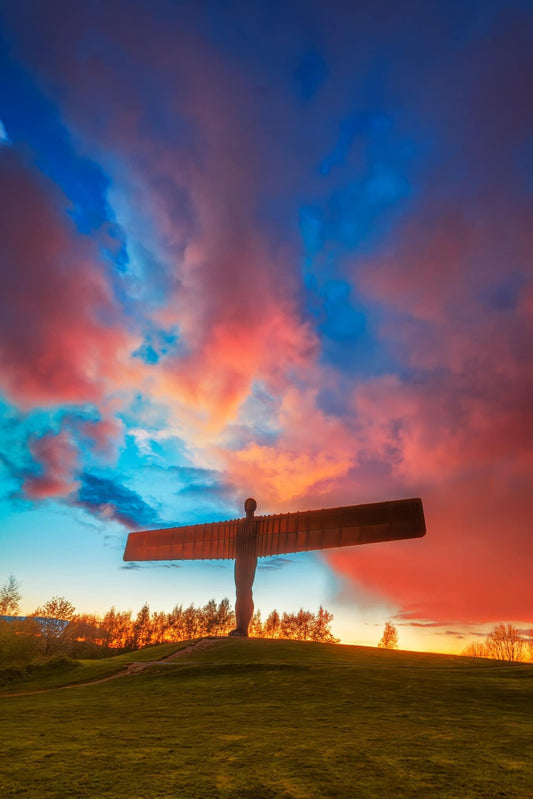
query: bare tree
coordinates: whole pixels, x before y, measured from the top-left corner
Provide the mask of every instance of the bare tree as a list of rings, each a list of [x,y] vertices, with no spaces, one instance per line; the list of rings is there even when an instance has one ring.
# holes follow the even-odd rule
[[[5,584],[0,589],[0,615],[15,615],[18,611],[19,605],[21,598],[20,585],[14,576],[11,574]]]
[[[494,626],[487,638],[485,645],[486,650],[489,657],[496,659],[508,661],[520,661],[524,660],[525,654],[525,642],[516,628],[511,624],[507,624],[502,623]]]
[[[479,641],[475,641],[470,643],[463,649],[461,653],[463,656],[474,657],[482,657],[486,658],[489,657],[486,647],[485,643]]]
[[[382,648],[391,649],[398,649],[398,635],[396,627],[390,622],[386,622],[383,634],[381,639],[378,644],[378,647]]]

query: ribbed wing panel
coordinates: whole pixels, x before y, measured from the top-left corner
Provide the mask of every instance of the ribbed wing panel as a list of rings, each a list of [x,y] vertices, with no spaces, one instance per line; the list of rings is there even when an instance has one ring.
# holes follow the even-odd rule
[[[261,557],[420,537],[425,535],[426,530],[421,499],[410,499],[310,511],[255,517],[257,555]],[[188,560],[199,559],[235,559],[237,552],[237,533],[242,520],[227,521],[132,533],[128,537],[124,557],[125,561]]]
[[[222,522],[210,523],[155,530],[151,531],[130,533],[128,537],[123,559],[129,561],[183,560],[204,559],[234,559],[236,555],[236,538],[239,520],[233,520]]]
[[[425,535],[426,530],[421,499],[410,499],[268,516],[256,517],[258,524],[257,552],[259,557],[278,555],[313,550],[317,550],[420,537]]]

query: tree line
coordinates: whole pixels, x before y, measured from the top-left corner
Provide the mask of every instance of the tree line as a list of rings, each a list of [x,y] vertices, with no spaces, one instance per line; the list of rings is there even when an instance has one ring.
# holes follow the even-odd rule
[[[236,626],[235,615],[227,597],[218,603],[213,599],[201,607],[177,605],[169,613],[152,611],[146,602],[135,616],[129,611],[120,611],[113,607],[103,616],[91,614],[77,614],[74,606],[63,597],[54,596],[27,617],[0,621],[0,663],[28,662],[35,657],[63,653],[73,657],[96,657],[139,649],[151,645],[175,642],[209,636],[225,636]],[[330,629],[333,617],[331,613],[321,607],[316,614],[302,609],[295,613],[272,611],[263,622],[260,609],[252,617],[249,633],[253,637],[275,638],[338,644]],[[15,579],[11,577],[0,590],[0,616],[16,616],[21,598],[19,587]]]
[[[500,623],[495,625],[483,641],[470,642],[461,652],[462,656],[480,657],[512,662],[533,661],[533,628],[523,635],[513,624]],[[398,635],[396,627],[390,622],[386,622],[382,637],[378,644],[379,648],[398,649]]]
[[[533,628],[524,637],[514,625],[501,623],[494,626],[483,641],[469,643],[463,650],[461,654],[466,656],[488,658],[513,662],[522,662],[528,660],[533,660]]]
[[[92,614],[77,614],[74,606],[66,598],[55,596],[24,618],[15,618],[9,621],[0,619],[0,663],[6,664],[30,661],[36,657],[61,653],[76,657],[99,657],[142,648],[151,645],[176,642],[208,636],[226,636],[235,626],[235,615],[227,597],[218,603],[213,599],[201,607],[177,605],[170,613],[151,611],[146,602],[136,615],[129,611],[119,611],[112,607],[103,617]],[[272,611],[264,621],[259,610],[254,614],[250,626],[251,637],[275,638],[328,643],[339,643],[331,632],[332,614],[321,607],[316,614],[302,609],[295,613]],[[490,658],[507,661],[533,661],[533,629],[524,635],[511,624],[496,624],[483,641],[470,642],[460,654],[467,656]],[[21,599],[20,585],[11,575],[8,580],[0,589],[0,616],[16,617]],[[398,649],[398,634],[395,626],[388,621],[377,647],[389,649]]]

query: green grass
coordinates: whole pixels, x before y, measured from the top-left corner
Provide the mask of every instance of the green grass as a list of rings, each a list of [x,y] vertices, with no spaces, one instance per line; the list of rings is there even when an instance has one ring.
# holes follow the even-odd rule
[[[0,669],[0,695],[9,693],[35,691],[66,686],[98,680],[125,670],[128,665],[133,662],[143,662],[159,660],[186,646],[191,642],[182,642],[178,643],[151,646],[144,649],[109,658],[79,660],[73,661],[67,658],[63,668],[55,668],[53,662],[44,662],[27,676],[11,680],[2,681],[2,674]]]
[[[363,648],[276,641],[228,639],[172,663],[150,666],[138,674],[100,684],[27,696],[0,697],[0,736],[4,751],[0,764],[2,797],[65,799],[87,797],[117,799],[270,799],[284,797],[293,799],[419,797],[423,799],[533,797],[533,761],[531,756],[533,693],[533,666],[505,665],[490,661]]]

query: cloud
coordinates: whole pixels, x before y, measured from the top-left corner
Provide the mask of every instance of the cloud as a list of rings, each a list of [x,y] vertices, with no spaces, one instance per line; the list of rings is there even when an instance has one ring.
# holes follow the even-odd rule
[[[196,484],[190,484],[184,486],[177,491],[180,496],[195,497],[200,496],[208,501],[219,499],[226,499],[235,492],[234,486],[221,482],[220,483]]]
[[[180,564],[173,562],[168,563],[152,562],[145,562],[141,564],[132,561],[118,567],[122,570],[137,570],[142,569],[165,568],[181,568]]]
[[[9,144],[11,143],[2,120],[0,120],[0,146],[4,145]]]
[[[261,379],[278,390],[285,385],[287,373],[305,366],[317,345],[315,337],[298,310],[297,264],[291,252],[271,245],[270,235],[257,224],[261,200],[257,187],[275,175],[265,162],[264,129],[255,116],[256,98],[250,94],[247,80],[194,33],[194,23],[184,32],[178,24],[172,33],[180,39],[167,48],[168,26],[138,7],[134,20],[118,6],[97,13],[94,22],[109,32],[99,43],[81,40],[82,20],[61,3],[61,34],[52,15],[35,11],[48,34],[39,44],[31,42],[31,58],[37,60],[44,76],[63,84],[65,116],[96,160],[104,160],[112,183],[110,196],[118,222],[124,226],[131,255],[139,252],[139,241],[150,248],[149,259],[134,256],[129,268],[131,280],[141,281],[143,292],[149,295],[154,279],[160,282],[165,302],[144,302],[144,311],[162,330],[177,329],[182,346],[180,353],[168,356],[151,371],[151,395],[172,407],[189,440],[197,445],[212,440],[235,415],[256,381]],[[125,54],[139,80],[125,77],[116,57],[119,49]],[[156,107],[141,88],[154,84],[159,87]],[[106,126],[96,124],[92,107],[105,108]],[[82,52],[91,69],[81,69],[74,53]],[[186,75],[184,83],[171,76]],[[116,358],[105,359],[116,367]],[[142,28],[142,47],[137,47]]]
[[[395,622],[397,626],[405,626],[425,628],[441,627],[447,623],[446,621],[442,620],[436,621],[432,620],[412,621],[414,620],[406,621],[400,621],[405,617],[401,612],[394,617]]]
[[[441,484],[425,491],[423,495],[428,532],[424,539],[363,547],[329,552],[324,556],[334,569],[363,585],[379,592],[401,608],[403,620],[446,620],[468,624],[491,622],[506,619],[527,621],[531,602],[531,582],[526,563],[530,562],[533,552],[528,526],[533,508],[531,494],[525,495],[523,489],[498,474],[498,470],[489,470],[474,476],[463,476],[455,481],[443,479]]]
[[[361,15],[348,4],[333,3],[326,13],[312,7],[320,41],[260,31],[232,9],[217,47],[194,11],[158,3],[156,11],[120,2],[89,9],[58,1],[50,8],[31,3],[33,26],[15,7],[9,16],[19,47],[83,151],[106,169],[109,202],[125,253],[119,292],[90,240],[78,234],[65,213],[65,197],[13,148],[1,148],[0,164],[9,202],[1,205],[0,220],[8,233],[0,306],[0,386],[18,406],[95,403],[103,420],[84,429],[94,448],[104,448],[122,435],[113,414],[132,387],[169,411],[163,421],[194,463],[225,479],[203,482],[183,473],[182,501],[197,490],[223,500],[233,486],[276,511],[422,495],[429,529],[426,539],[326,553],[326,562],[368,596],[380,596],[415,624],[486,622],[522,618],[531,606],[532,420],[533,293],[530,172],[523,163],[533,121],[525,76],[533,71],[529,11],[517,4],[511,8],[423,7],[413,26],[392,3],[384,3],[382,15]],[[138,494],[114,481],[85,474],[76,501],[98,516],[132,526],[157,524],[157,513]],[[26,484],[36,494],[68,493],[77,463],[65,434],[36,450],[46,472]],[[246,37],[266,61],[227,47],[236,29],[256,32]],[[291,233],[302,207],[304,220],[304,244]],[[145,434],[144,458],[158,435]],[[118,405],[103,407],[110,394]],[[131,336],[132,318],[141,335]]]
[[[83,508],[102,519],[118,522],[128,528],[134,528],[154,526],[161,523],[157,511],[149,505],[135,492],[123,485],[113,480],[88,473],[84,473],[80,476],[81,485],[77,494],[73,501],[76,505]]]
[[[67,203],[55,186],[26,162],[18,151],[0,149],[0,174],[5,195],[10,200],[0,205],[0,225],[3,231],[3,255],[0,267],[0,387],[8,398],[22,408],[64,403],[101,402],[108,390],[119,386],[131,340],[121,323],[121,314],[114,300],[110,285],[89,239],[78,234],[64,212]]]
[[[466,637],[465,633],[460,631],[447,630],[445,631],[436,632],[437,635],[452,637],[458,640],[464,640]]]
[[[531,56],[515,26],[503,26],[489,51],[475,42],[444,72],[427,72],[420,87],[427,124],[438,124],[442,145],[435,160],[428,163],[424,192],[401,226],[376,253],[353,264],[353,277],[361,296],[384,307],[379,333],[402,365],[400,372],[369,379],[354,389],[352,407],[359,426],[360,458],[390,464],[386,485],[397,491],[421,494],[425,502],[428,531],[426,540],[328,554],[331,566],[367,586],[378,588],[412,618],[489,622],[508,618],[525,621],[533,598],[526,564],[533,556],[530,529],[533,463],[530,442],[533,436],[531,359],[533,355],[531,303],[533,240],[525,220],[531,211],[531,198],[516,160],[532,122],[530,106],[523,107],[525,86],[518,76]],[[460,103],[449,102],[454,71],[469,76],[460,89]],[[484,129],[484,137],[473,136],[473,130]],[[515,86],[507,96],[503,86]]]
[[[30,474],[25,477],[22,488],[25,495],[29,498],[35,500],[49,498],[55,498],[68,496],[78,488],[80,484],[73,476],[76,471],[79,460],[78,450],[67,431],[61,431],[57,434],[51,432],[39,437],[32,437],[29,442],[29,450],[39,468],[39,472],[35,474]]]
[[[296,561],[289,559],[291,558],[277,557],[266,559],[260,559],[258,562],[257,568],[261,570],[278,570],[286,567],[296,562]]]
[[[253,438],[242,448],[224,453],[223,457],[236,485],[242,486],[252,493],[256,493],[268,506],[285,507],[297,497],[302,501],[313,495],[315,505],[317,496],[326,496],[337,480],[345,476],[356,463],[358,454],[353,433],[342,419],[325,413],[317,407],[317,391],[290,387],[285,390],[278,412],[277,423],[282,432],[276,440],[270,444],[257,443]]]
[[[107,415],[97,420],[91,420],[82,423],[80,433],[86,437],[91,442],[94,452],[108,459],[113,460],[116,458],[118,448],[124,437],[124,423],[119,419],[110,415],[104,404],[104,407],[107,412]]]

